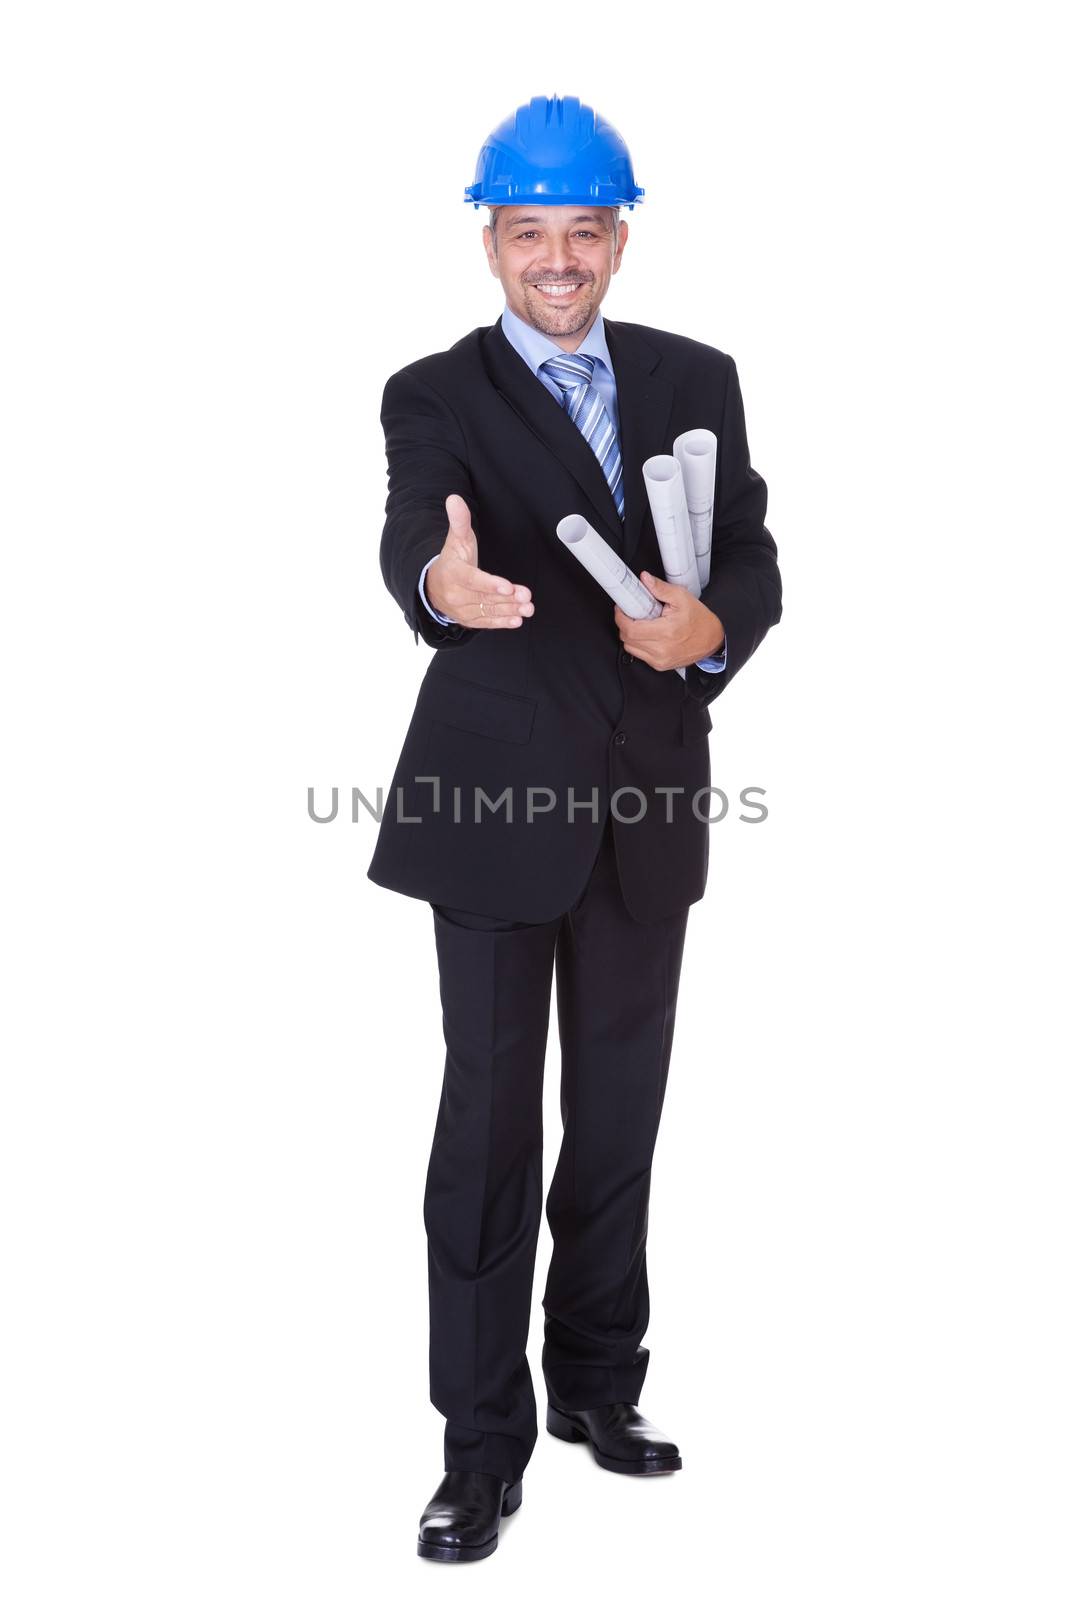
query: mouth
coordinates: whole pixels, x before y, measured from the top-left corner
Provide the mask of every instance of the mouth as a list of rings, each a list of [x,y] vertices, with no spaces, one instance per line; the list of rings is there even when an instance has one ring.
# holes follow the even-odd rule
[[[564,283],[543,283],[533,285],[542,298],[553,304],[564,304],[571,303],[588,284],[583,281]]]

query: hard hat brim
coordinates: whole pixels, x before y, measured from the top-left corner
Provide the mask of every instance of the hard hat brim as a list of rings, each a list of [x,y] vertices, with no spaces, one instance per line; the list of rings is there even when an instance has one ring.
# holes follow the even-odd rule
[[[472,192],[480,186],[472,185],[467,188],[464,195],[464,203],[472,203],[476,210],[479,205],[490,207],[524,205],[566,206],[589,205],[595,208],[612,209],[619,206],[626,206],[632,209],[643,200],[645,190],[636,187],[632,195],[621,196],[615,195],[610,196],[586,192],[559,194],[547,194],[533,191],[499,194]]]

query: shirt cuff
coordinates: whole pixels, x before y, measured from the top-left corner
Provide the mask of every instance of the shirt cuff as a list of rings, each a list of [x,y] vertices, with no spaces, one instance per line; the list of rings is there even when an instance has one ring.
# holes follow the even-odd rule
[[[434,555],[425,565],[420,575],[418,586],[419,596],[427,611],[443,626],[454,625],[455,619],[438,612],[428,600],[424,587],[426,574],[429,568],[438,557]]]
[[[725,638],[722,647],[715,655],[703,658],[695,663],[698,668],[709,673],[717,673],[725,670],[727,663],[727,642]]]

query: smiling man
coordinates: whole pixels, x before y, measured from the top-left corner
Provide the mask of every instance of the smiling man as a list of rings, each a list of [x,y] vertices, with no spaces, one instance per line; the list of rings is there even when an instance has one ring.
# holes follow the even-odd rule
[[[688,909],[705,894],[708,861],[709,703],[721,694],[782,614],[776,545],[765,525],[767,485],[751,467],[736,363],[714,347],[648,326],[604,319],[600,308],[628,244],[620,209],[642,199],[619,133],[577,98],[536,98],[506,119],[484,144],[467,200],[491,208],[483,238],[489,267],[506,297],[500,318],[392,375],[382,396],[389,485],[380,555],[383,576],[415,637],[433,647],[398,763],[368,875],[374,882],[432,905],[445,1047],[444,1075],[425,1191],[430,1301],[430,1394],[444,1421],[444,1477],[420,1520],[418,1554],[441,1561],[476,1561],[496,1549],[500,1519],[517,1509],[537,1432],[535,1394],[526,1352],[542,1198],[542,1088],[554,979],[561,1055],[562,1141],[545,1208],[553,1243],[543,1302],[548,1432],[585,1445],[609,1472],[645,1475],[679,1471],[680,1447],[637,1410],[648,1364],[646,1244],[651,1168],[666,1085]],[[699,597],[664,581],[641,465],[691,428],[709,428],[718,439],[711,574]],[[641,623],[623,616],[555,536],[559,520],[576,511],[586,517],[663,602],[662,615]]]

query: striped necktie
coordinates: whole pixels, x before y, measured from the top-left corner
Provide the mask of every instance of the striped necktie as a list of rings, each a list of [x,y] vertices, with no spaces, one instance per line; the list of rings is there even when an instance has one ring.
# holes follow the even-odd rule
[[[546,372],[563,394],[562,401],[568,414],[592,449],[603,471],[621,520],[624,515],[624,502],[621,455],[614,427],[604,403],[591,382],[595,359],[585,355],[568,353],[541,363],[540,371]]]

